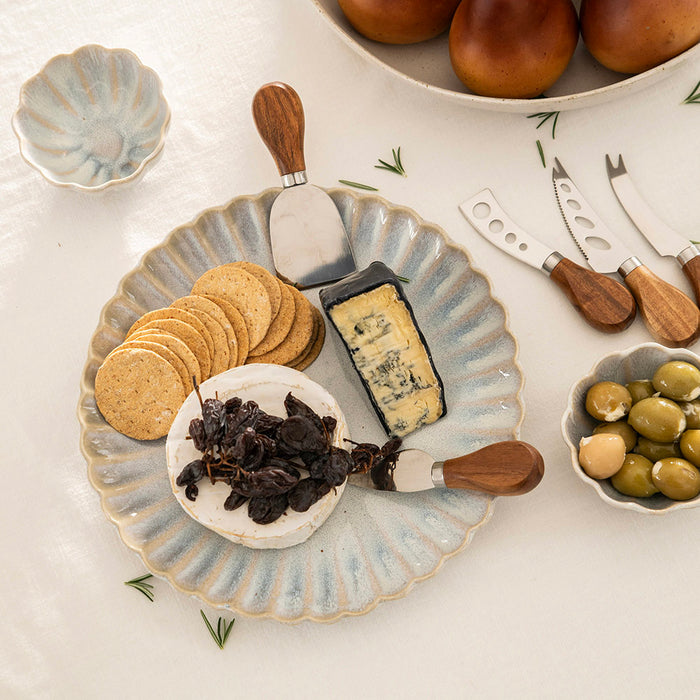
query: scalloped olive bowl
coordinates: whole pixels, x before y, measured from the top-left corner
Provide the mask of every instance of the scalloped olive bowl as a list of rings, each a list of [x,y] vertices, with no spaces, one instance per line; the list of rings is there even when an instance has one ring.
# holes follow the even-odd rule
[[[599,381],[609,380],[624,384],[639,379],[650,379],[659,365],[672,360],[685,360],[700,367],[700,356],[686,349],[670,348],[654,343],[645,343],[620,351],[616,351],[603,356],[593,367],[590,372],[574,384],[569,393],[567,407],[562,417],[561,426],[563,437],[570,451],[574,473],[585,483],[594,489],[604,502],[619,508],[658,515],[681,509],[700,506],[700,496],[684,501],[675,501],[659,493],[647,498],[638,498],[625,495],[614,489],[609,479],[597,480],[590,477],[581,468],[578,458],[579,441],[582,437],[591,435],[598,422],[585,411],[585,399],[588,389]]]
[[[162,150],[170,118],[170,109],[163,95],[161,81],[155,72],[142,64],[136,55],[125,49],[110,49],[97,45],[86,45],[72,53],[55,56],[34,76],[24,83],[20,91],[19,105],[11,121],[18,139],[22,157],[52,184],[82,191],[99,191],[116,184],[134,180]]]

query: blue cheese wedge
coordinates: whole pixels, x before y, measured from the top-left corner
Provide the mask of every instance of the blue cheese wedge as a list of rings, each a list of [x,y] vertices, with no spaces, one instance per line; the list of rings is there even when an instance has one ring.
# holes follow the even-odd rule
[[[387,433],[392,436],[404,436],[425,425],[435,422],[446,412],[442,382],[433,363],[427,344],[417,324],[411,307],[403,292],[399,280],[387,266],[380,262],[374,262],[367,269],[360,271],[321,291],[320,298],[326,313],[342,339],[357,372]]]

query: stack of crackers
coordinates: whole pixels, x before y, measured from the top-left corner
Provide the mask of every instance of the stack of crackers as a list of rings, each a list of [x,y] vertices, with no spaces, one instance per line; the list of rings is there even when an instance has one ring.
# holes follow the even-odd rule
[[[195,282],[190,295],[177,299],[168,307],[147,312],[131,326],[124,341],[105,358],[95,377],[95,395],[98,408],[110,425],[123,434],[136,439],[156,439],[166,435],[177,412],[194,385],[228,369],[250,363],[282,364],[299,370],[305,370],[320,353],[325,337],[325,326],[321,313],[296,288],[283,282],[259,265],[242,261],[211,268]]]

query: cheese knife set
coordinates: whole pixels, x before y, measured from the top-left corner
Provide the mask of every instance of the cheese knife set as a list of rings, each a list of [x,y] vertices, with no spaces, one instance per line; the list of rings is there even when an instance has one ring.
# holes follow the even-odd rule
[[[588,324],[602,332],[615,333],[626,329],[636,317],[637,310],[651,335],[657,342],[670,347],[687,347],[700,337],[700,309],[684,292],[657,276],[609,229],[586,200],[559,160],[555,158],[552,179],[556,199],[566,227],[591,269],[583,267],[544,245],[514,222],[500,206],[491,190],[484,189],[459,205],[460,210],[478,233],[505,252],[547,274],[560,288]],[[700,248],[668,227],[647,205],[635,187],[620,155],[616,166],[606,154],[608,178],[619,202],[635,225],[661,256],[675,256],[692,287],[696,300],[700,302]],[[618,273],[623,284],[607,275]]]

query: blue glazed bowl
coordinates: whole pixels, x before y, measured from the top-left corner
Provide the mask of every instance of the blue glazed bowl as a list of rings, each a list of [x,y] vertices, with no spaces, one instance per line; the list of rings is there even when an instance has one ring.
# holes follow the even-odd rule
[[[170,118],[170,109],[163,95],[160,80],[154,71],[142,64],[135,54],[125,49],[108,49],[98,45],[86,45],[69,54],[57,55],[21,87],[19,106],[12,119],[13,128],[18,138],[22,157],[53,184],[83,191],[95,191],[135,179],[161,151]]]

